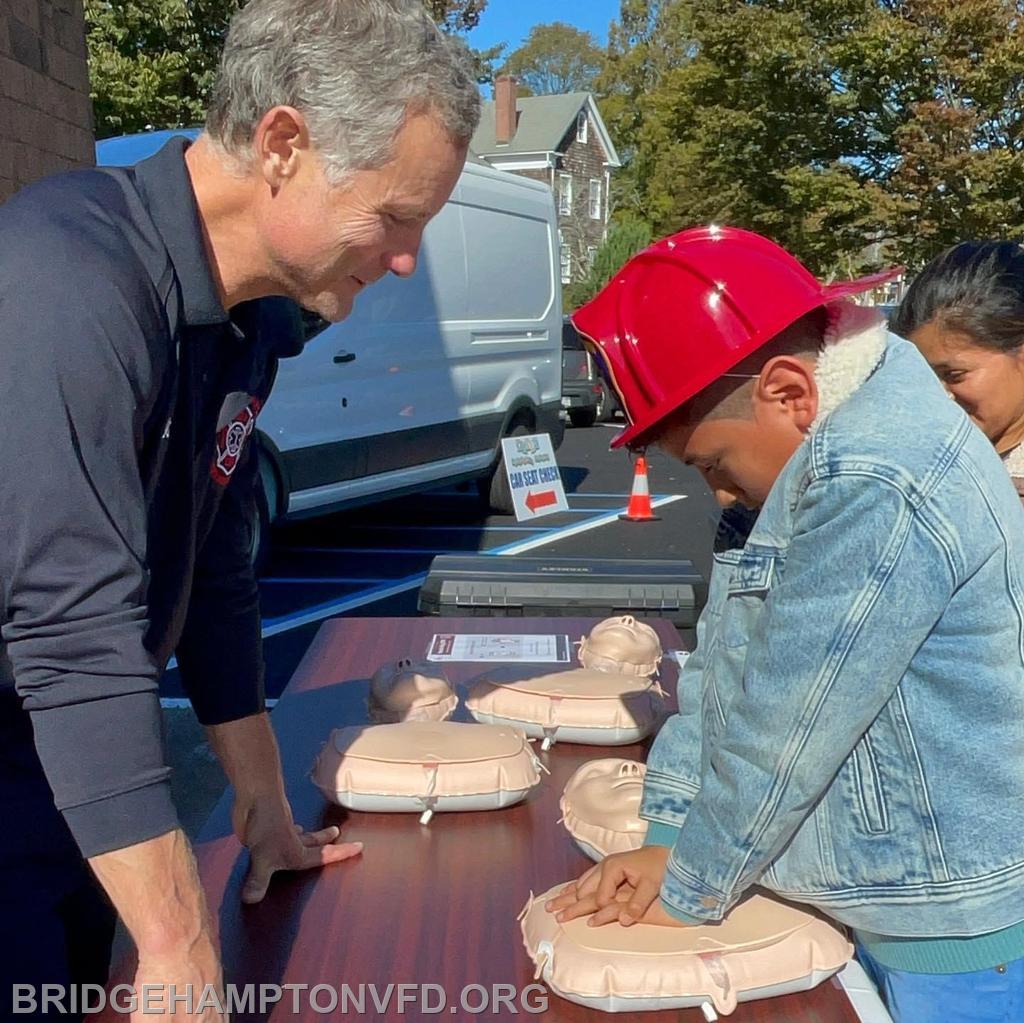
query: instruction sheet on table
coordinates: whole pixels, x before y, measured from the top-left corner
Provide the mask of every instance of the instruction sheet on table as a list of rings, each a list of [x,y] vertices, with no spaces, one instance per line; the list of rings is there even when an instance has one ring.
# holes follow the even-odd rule
[[[429,661],[444,662],[464,661],[512,663],[569,663],[571,650],[568,635],[525,634],[521,635],[483,634],[434,634],[426,656]]]

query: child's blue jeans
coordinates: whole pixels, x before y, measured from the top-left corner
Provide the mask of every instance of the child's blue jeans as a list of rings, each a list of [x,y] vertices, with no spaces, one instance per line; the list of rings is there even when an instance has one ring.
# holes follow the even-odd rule
[[[857,958],[877,988],[895,1023],[1021,1023],[1024,1019],[1024,959],[1019,959],[999,967],[971,973],[953,974],[934,974],[914,973],[890,969],[880,964],[858,944]]]

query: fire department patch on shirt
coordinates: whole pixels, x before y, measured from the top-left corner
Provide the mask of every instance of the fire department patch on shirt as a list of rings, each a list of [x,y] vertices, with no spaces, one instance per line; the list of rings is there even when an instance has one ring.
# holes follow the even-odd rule
[[[235,392],[226,397],[219,416],[215,455],[210,472],[211,478],[220,486],[227,486],[240,459],[246,441],[254,429],[256,418],[262,407],[261,400],[243,392]]]

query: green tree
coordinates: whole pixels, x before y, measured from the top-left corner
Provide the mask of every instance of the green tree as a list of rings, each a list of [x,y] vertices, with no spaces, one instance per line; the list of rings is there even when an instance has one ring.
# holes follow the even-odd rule
[[[566,287],[563,294],[565,311],[574,310],[594,297],[612,278],[631,257],[649,245],[652,239],[651,225],[632,219],[627,219],[611,228],[605,241],[598,249],[585,278]]]
[[[203,121],[229,20],[246,0],[84,0],[93,106],[98,138],[156,128],[171,128],[197,124]],[[488,0],[423,0],[432,17],[448,32],[466,32],[476,26]],[[491,74],[490,65],[499,57],[500,49],[478,54],[481,78],[486,80]]]
[[[502,72],[516,76],[534,95],[592,91],[602,68],[604,55],[596,40],[591,34],[561,22],[534,26],[523,45],[509,56]]]
[[[897,5],[894,13],[923,59],[896,82],[909,99],[894,133],[894,159],[887,182],[896,210],[891,232],[901,259],[917,267],[950,244],[973,237],[1020,238],[1024,232],[1024,120],[1024,5],[1000,0],[919,0]]]
[[[98,138],[156,128],[169,128],[199,123],[203,118],[226,28],[232,14],[242,5],[238,0],[188,0],[85,0],[85,5],[92,97]]]
[[[499,66],[502,61],[507,44],[502,42],[483,50],[473,50],[473,54],[477,67],[477,82],[482,85],[493,85],[494,80],[500,72]]]
[[[425,5],[435,21],[447,31],[452,32],[467,32],[476,27],[487,4],[487,0],[424,0]]]
[[[823,275],[852,273],[890,259],[917,265],[951,242],[970,236],[1019,236],[1022,232],[1024,64],[1024,4],[1002,0],[623,0],[621,18],[611,31],[608,57],[599,84],[603,114],[628,165],[617,181],[618,206],[650,221],[659,235],[708,220],[745,226],[775,237]]]
[[[735,0],[693,0],[687,3],[627,4],[630,19],[613,38],[608,73],[620,76],[605,105],[617,137],[622,137],[630,163],[622,202],[663,233],[707,222],[731,223],[766,233],[798,254],[825,275],[846,266],[880,230],[886,205],[884,192],[871,181],[870,169],[850,156],[859,153],[858,122],[848,116],[833,45],[873,6],[870,0],[805,0],[801,2],[739,2]]]

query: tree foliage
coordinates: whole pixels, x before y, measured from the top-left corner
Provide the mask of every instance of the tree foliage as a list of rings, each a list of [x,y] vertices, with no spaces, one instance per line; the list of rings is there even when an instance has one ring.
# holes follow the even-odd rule
[[[626,166],[612,178],[617,218],[647,222],[657,235],[710,221],[750,227],[775,237],[822,275],[853,273],[891,259],[918,266],[948,244],[969,237],[1020,237],[1024,230],[1024,0],[624,0],[606,52],[585,32],[557,22],[537,27],[505,64],[532,94],[593,90]],[[203,118],[227,23],[244,0],[85,0],[97,136],[198,123]],[[423,0],[445,31],[466,32],[478,23],[487,0]],[[478,55],[481,81],[491,79],[503,46]]]
[[[1024,231],[1024,121],[1024,4],[990,0],[921,0],[900,7],[913,19],[905,29],[905,48],[916,48],[920,61],[896,87],[910,99],[893,133],[894,147],[888,186],[896,205],[895,234],[909,262],[918,265],[941,249],[960,240],[983,237],[1020,238]]]
[[[231,15],[242,5],[234,0],[84,0],[91,83],[97,137],[141,131],[150,128],[168,128],[201,123],[215,75],[223,39]]]
[[[476,27],[487,4],[487,0],[424,0],[425,5],[435,21],[449,32],[467,32]]]
[[[567,286],[564,293],[564,303],[566,310],[576,309],[594,297],[632,256],[648,246],[652,240],[652,233],[649,225],[638,220],[626,219],[610,229],[605,241],[598,249],[584,279]]]
[[[200,123],[204,117],[230,18],[246,0],[84,0],[93,106],[98,138],[156,128],[172,128]],[[432,17],[448,32],[466,32],[476,26],[488,0],[423,0]],[[477,55],[482,79],[491,75],[489,63],[498,58],[498,49]]]
[[[604,55],[593,35],[561,22],[534,26],[521,47],[510,55],[502,71],[518,78],[533,95],[556,94],[591,91],[603,67]]]
[[[790,248],[821,274],[847,274],[892,257],[917,265],[948,244],[965,237],[1018,235],[1024,226],[1020,205],[1024,168],[1021,158],[1024,75],[1024,4],[996,0],[623,0],[621,18],[611,34],[608,58],[598,83],[604,115],[629,165],[619,182],[619,206],[649,220],[659,234],[701,222],[731,223],[762,231]]]

